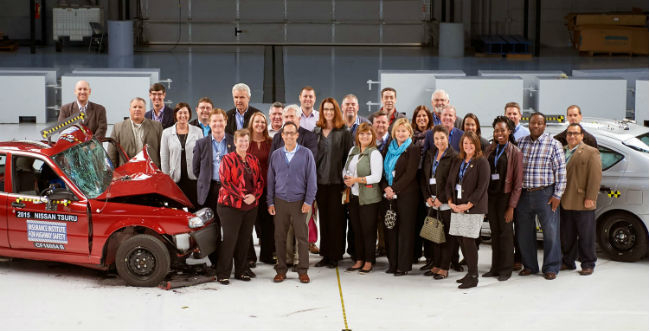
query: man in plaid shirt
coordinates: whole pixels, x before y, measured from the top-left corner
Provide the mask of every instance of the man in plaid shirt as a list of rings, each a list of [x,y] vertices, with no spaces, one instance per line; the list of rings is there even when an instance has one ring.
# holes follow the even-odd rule
[[[525,276],[539,272],[537,257],[536,230],[535,215],[539,220],[543,232],[544,244],[544,259],[542,269],[545,279],[552,280],[556,278],[561,266],[561,248],[559,228],[560,217],[558,208],[561,198],[566,186],[566,173],[564,152],[561,143],[553,138],[549,133],[545,133],[546,123],[544,114],[537,112],[531,115],[529,123],[530,135],[518,139],[518,146],[523,154],[523,164],[524,174],[522,192],[517,208],[516,236],[521,252],[524,268],[518,275]]]

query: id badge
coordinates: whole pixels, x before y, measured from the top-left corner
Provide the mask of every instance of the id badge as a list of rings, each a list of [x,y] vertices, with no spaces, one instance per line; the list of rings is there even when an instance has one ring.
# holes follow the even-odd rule
[[[462,186],[460,184],[456,184],[456,187],[455,187],[457,191],[457,199],[462,199]]]
[[[495,174],[491,174],[491,179],[494,180],[499,180],[500,178],[499,174],[497,173],[493,173]]]
[[[436,183],[436,178],[430,178],[429,183],[431,185],[435,185]]]
[[[392,173],[393,179],[395,176],[396,172],[394,171],[392,171]]]

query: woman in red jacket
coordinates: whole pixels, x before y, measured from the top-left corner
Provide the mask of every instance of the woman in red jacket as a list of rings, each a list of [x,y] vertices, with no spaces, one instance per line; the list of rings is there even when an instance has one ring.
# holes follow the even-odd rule
[[[258,159],[247,151],[250,143],[250,133],[246,128],[235,132],[234,139],[236,150],[224,156],[219,169],[219,176],[221,180],[217,208],[217,212],[221,220],[222,234],[222,239],[217,266],[217,279],[220,283],[225,285],[229,284],[229,278],[232,271],[233,257],[235,261],[235,278],[244,281],[249,281],[251,277],[248,267],[247,258],[248,249],[253,227],[257,216],[257,203],[263,192],[264,183]]]

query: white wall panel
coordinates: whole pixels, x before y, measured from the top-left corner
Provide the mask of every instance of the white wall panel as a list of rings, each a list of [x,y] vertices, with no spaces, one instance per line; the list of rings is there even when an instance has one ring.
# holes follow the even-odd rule
[[[573,78],[561,79],[539,78],[539,97],[537,110],[545,114],[566,114],[567,107],[574,104],[580,106],[582,111],[583,116],[592,117],[601,117],[611,119],[624,119],[626,116],[626,80],[622,79],[604,78],[591,77],[589,78]]]
[[[531,71],[503,70],[478,70],[478,75],[488,77],[501,77],[508,76],[521,77],[524,82],[523,99],[522,110],[536,107],[537,105],[538,77],[559,78],[566,77],[566,74],[562,71]]]
[[[522,104],[523,79],[519,77],[438,77],[436,80],[436,89],[444,89],[450,96],[450,104],[456,108],[457,112],[457,116],[462,118],[466,113],[474,113],[482,123],[482,127],[488,125],[497,116],[503,114],[503,108],[506,103],[511,102],[517,102]]]
[[[648,80],[637,80],[635,86],[635,119],[639,124],[644,125],[644,121],[648,121],[650,116],[649,115],[650,110],[649,101],[649,87]]]
[[[36,123],[46,123],[46,74],[42,73],[0,73],[0,100],[2,100],[2,108],[0,111],[0,123],[18,123],[21,116],[31,116],[36,117]]]
[[[123,74],[107,75],[97,74],[92,75],[78,74],[61,75],[62,97],[62,104],[68,103],[75,100],[74,89],[74,84],[80,80],[85,80],[89,82],[92,91],[89,100],[102,105],[106,108],[107,117],[107,121],[109,125],[120,121],[129,116],[129,101],[135,97],[140,97],[147,101],[147,110],[151,107],[148,96],[148,92],[150,85],[150,75],[144,74],[130,74],[132,75]]]

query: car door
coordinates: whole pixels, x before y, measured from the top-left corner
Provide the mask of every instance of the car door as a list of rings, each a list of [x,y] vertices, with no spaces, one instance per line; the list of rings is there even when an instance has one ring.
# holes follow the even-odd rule
[[[7,228],[7,205],[6,203],[7,199],[7,195],[5,187],[5,183],[7,182],[5,174],[6,164],[6,154],[0,152],[0,247],[9,247],[9,244]]]
[[[71,183],[48,158],[42,156],[18,155],[11,155],[11,192],[7,194],[6,203],[9,244],[12,249],[33,250],[50,250],[89,254],[89,233],[88,202],[76,189],[71,188]],[[51,186],[65,188],[75,193],[78,201],[48,201],[43,195],[43,191]]]

